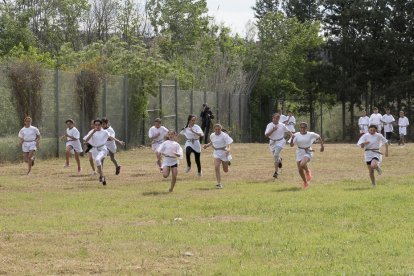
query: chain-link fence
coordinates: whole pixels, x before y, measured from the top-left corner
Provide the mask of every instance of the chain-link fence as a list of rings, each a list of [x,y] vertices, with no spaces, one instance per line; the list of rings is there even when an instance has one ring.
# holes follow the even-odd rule
[[[215,116],[213,123],[219,122],[228,130],[235,141],[244,142],[249,142],[250,135],[248,103],[248,95],[236,92],[214,91],[181,90],[177,81],[164,81],[155,86],[153,93],[148,99],[147,109],[140,118],[129,118],[134,107],[128,95],[130,91],[139,91],[140,87],[135,87],[139,81],[133,81],[123,76],[108,76],[101,82],[97,100],[97,117],[107,117],[115,131],[118,138],[127,142],[127,147],[139,145],[149,145],[148,131],[156,117],[161,117],[165,126],[170,129],[179,130],[185,126],[189,114],[193,114],[199,117],[203,103],[208,103]],[[87,108],[84,103],[85,94],[81,95],[77,92],[77,74],[72,72],[44,70],[43,75],[43,85],[41,90],[42,102],[42,118],[40,122],[35,122],[35,126],[39,128],[42,138],[38,155],[44,158],[64,156],[65,141],[59,139],[65,132],[66,128],[65,121],[70,118],[75,121],[82,138],[90,130],[90,123],[87,117]],[[0,162],[17,160],[21,158],[21,149],[18,143],[17,133],[23,125],[19,120],[13,102],[7,74],[7,68],[0,67],[0,130]],[[201,119],[197,122],[201,125]]]

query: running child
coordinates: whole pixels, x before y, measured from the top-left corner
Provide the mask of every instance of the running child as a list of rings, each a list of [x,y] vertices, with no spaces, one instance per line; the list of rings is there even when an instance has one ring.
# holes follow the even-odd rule
[[[407,117],[405,117],[405,115],[404,111],[400,111],[399,114],[400,118],[399,116],[398,122],[400,139],[398,144],[401,145],[405,145],[406,140],[405,137],[407,134],[407,128],[409,124],[409,121]]]
[[[162,155],[157,152],[158,147],[165,141],[165,137],[168,132],[167,128],[161,125],[161,119],[157,117],[154,121],[154,126],[153,126],[149,129],[149,133],[148,136],[151,140],[152,149],[156,155],[157,160],[156,163],[159,168],[159,169],[162,174],[161,156]]]
[[[369,125],[375,125],[377,126],[377,130],[380,134],[381,133],[382,127],[382,121],[381,123],[382,116],[379,112],[378,114],[378,108],[376,107],[373,108],[373,113],[371,115],[369,119]]]
[[[285,124],[287,128],[288,128],[291,133],[294,133],[295,131],[296,120],[294,116],[293,117],[293,112],[289,110],[287,115],[286,120],[283,121],[279,120],[284,124]]]
[[[177,137],[177,133],[171,129],[165,137],[167,139],[157,148],[157,152],[164,157],[163,160],[162,167],[163,177],[165,178],[169,177],[171,170],[171,184],[169,192],[173,192],[176,183],[178,172],[178,158],[183,159],[183,151],[180,145],[176,141]]]
[[[84,138],[84,141],[92,146],[92,157],[96,164],[98,170],[99,176],[99,182],[106,186],[106,179],[103,172],[102,161],[108,154],[108,150],[105,143],[109,140],[114,140],[114,138],[110,136],[109,132],[102,128],[102,120],[98,119],[94,119],[94,124],[95,128],[88,133]]]
[[[272,121],[267,126],[265,131],[265,135],[269,140],[269,148],[274,158],[274,165],[275,171],[273,175],[274,179],[278,177],[278,169],[282,167],[282,162],[281,153],[286,143],[285,136],[286,132],[289,136],[289,138],[293,135],[286,126],[284,123],[279,122],[280,118],[280,113],[275,113],[272,117]]]
[[[298,170],[300,176],[303,181],[303,188],[307,188],[312,177],[312,174],[308,164],[312,159],[314,150],[311,147],[314,142],[319,140],[321,144],[320,151],[323,152],[324,148],[323,140],[319,134],[313,132],[307,131],[307,127],[308,127],[307,123],[303,122],[299,124],[300,131],[292,135],[292,137],[290,140],[290,146],[293,147],[296,143],[297,147],[296,154],[296,158]]]
[[[85,148],[84,152],[88,154],[88,158],[90,165],[92,169],[91,176],[93,176],[97,174],[96,170],[95,169],[95,163],[93,159],[92,152],[90,150],[92,149],[92,145],[89,144],[84,141]],[[94,120],[93,119],[90,123],[90,130],[93,130],[95,128],[94,124]]]
[[[33,119],[29,116],[24,119],[24,127],[19,131],[18,136],[20,139],[20,144],[22,148],[24,160],[28,165],[27,175],[30,175],[31,170],[35,163],[35,152],[40,144],[40,134],[39,129],[31,125]]]
[[[222,189],[223,187],[221,182],[220,167],[222,164],[223,172],[227,173],[230,162],[232,158],[230,152],[230,146],[233,142],[233,139],[225,132],[220,124],[215,124],[213,128],[215,132],[210,135],[210,142],[202,147],[205,149],[212,146],[214,150],[213,153],[215,170],[216,180],[217,180],[216,189]]]
[[[394,131],[393,124],[395,122],[395,118],[390,113],[390,109],[388,108],[385,109],[386,113],[386,114],[383,115],[381,121],[383,123],[384,129],[385,138],[388,140],[388,145],[390,145],[393,131]]]
[[[75,159],[77,163],[77,167],[78,175],[81,171],[80,158],[79,154],[83,151],[80,140],[80,133],[76,127],[74,121],[71,119],[67,119],[65,123],[67,127],[66,132],[61,138],[62,140],[66,139],[66,146],[65,153],[66,161],[64,167],[64,168],[68,168],[69,166],[69,159],[72,152],[73,150],[75,158]]]
[[[369,171],[369,176],[371,181],[372,187],[376,186],[374,171],[375,169],[379,175],[383,173],[380,167],[380,164],[382,160],[382,153],[379,151],[383,144],[386,147],[385,156],[388,157],[388,142],[386,138],[381,134],[377,132],[377,125],[369,125],[369,132],[360,137],[359,141],[357,143],[358,146],[365,149],[365,153],[364,156],[367,167]]]
[[[126,142],[119,140],[115,137],[115,133],[114,129],[110,126],[109,120],[107,118],[103,118],[102,121],[102,128],[108,132],[113,139],[111,140],[107,140],[106,144],[107,150],[108,148],[108,153],[116,169],[115,172],[116,175],[119,175],[121,168],[121,166],[117,163],[119,162],[115,159],[115,155],[117,150],[116,142],[117,143],[124,146]]]
[[[184,135],[186,139],[185,146],[185,150],[187,166],[184,173],[188,173],[191,169],[191,153],[194,153],[196,163],[198,172],[198,176],[202,176],[201,164],[200,160],[201,150],[200,138],[204,136],[204,133],[199,125],[195,124],[196,120],[197,119],[195,115],[189,115],[186,126],[181,130],[180,135]]]
[[[358,124],[359,128],[360,136],[366,133],[368,133],[369,119],[368,115],[367,117],[367,112],[364,110],[362,110],[361,113],[361,115],[358,121]]]

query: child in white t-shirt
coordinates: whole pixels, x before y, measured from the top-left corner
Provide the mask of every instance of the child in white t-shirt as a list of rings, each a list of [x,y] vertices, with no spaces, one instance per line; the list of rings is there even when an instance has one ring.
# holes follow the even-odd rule
[[[360,136],[366,133],[368,133],[369,119],[369,117],[365,114],[367,114],[365,110],[362,110],[361,113],[361,115],[358,121],[358,124]]]
[[[165,141],[165,137],[168,133],[168,129],[160,124],[162,122],[160,118],[156,118],[154,121],[154,126],[152,126],[149,130],[148,136],[151,140],[151,145],[152,149],[156,155],[157,160],[156,163],[161,173],[162,173],[162,165],[161,161],[162,157],[161,156],[158,152],[157,150],[160,145]]]
[[[170,130],[165,137],[167,139],[157,148],[157,152],[163,156],[162,171],[164,179],[169,176],[171,170],[171,184],[169,192],[173,192],[176,183],[178,172],[178,158],[183,159],[183,151],[180,145],[176,142],[177,136],[176,131]]]
[[[398,122],[400,139],[399,141],[399,145],[405,145],[406,140],[405,137],[407,134],[407,128],[409,124],[409,121],[407,117],[405,117],[405,115],[404,111],[400,111],[399,114],[400,118],[399,116]]]
[[[27,175],[31,174],[31,169],[35,162],[35,152],[40,144],[40,134],[39,129],[31,125],[32,121],[32,117],[26,117],[24,120],[24,127],[19,131],[18,136],[20,139],[20,144],[22,148],[24,160],[28,165]]]
[[[216,187],[218,190],[223,188],[222,182],[221,184],[220,165],[223,167],[223,172],[228,173],[228,167],[232,158],[230,151],[230,146],[233,142],[233,139],[225,132],[220,124],[215,124],[213,128],[215,132],[210,135],[210,142],[202,147],[205,149],[212,146],[214,150],[213,153],[215,169],[215,173],[217,182]]]
[[[303,122],[299,124],[300,131],[294,134],[290,140],[290,145],[292,148],[295,144],[297,145],[296,156],[297,165],[299,174],[303,181],[303,187],[306,189],[312,177],[311,171],[309,167],[308,168],[308,163],[312,160],[313,156],[313,150],[311,146],[315,141],[319,140],[321,144],[320,151],[323,152],[324,148],[323,140],[318,133],[311,132],[307,131],[307,123]]]
[[[65,168],[69,167],[69,159],[72,152],[74,153],[75,159],[77,163],[78,171],[78,175],[81,171],[80,159],[79,155],[83,150],[80,141],[80,133],[76,127],[74,121],[71,119],[69,119],[65,121],[67,127],[66,132],[61,138],[62,140],[66,139],[66,144],[65,153],[66,161],[64,167]]]
[[[115,159],[115,155],[117,150],[116,143],[117,143],[124,146],[125,142],[119,140],[115,137],[115,133],[114,129],[110,126],[109,120],[107,118],[103,118],[102,121],[102,128],[106,130],[110,135],[113,139],[106,142],[106,146],[108,150],[108,155],[110,156],[111,160],[115,166],[115,175],[119,175],[121,168],[121,166],[117,163],[119,162]]]
[[[381,146],[384,145],[386,146],[385,156],[388,157],[388,142],[386,138],[381,134],[377,132],[377,125],[369,125],[369,132],[360,137],[359,141],[356,144],[362,148],[365,148],[364,158],[368,168],[372,186],[375,187],[376,185],[375,179],[374,170],[377,170],[378,174],[382,173],[380,166],[382,159],[382,154],[380,151]]]

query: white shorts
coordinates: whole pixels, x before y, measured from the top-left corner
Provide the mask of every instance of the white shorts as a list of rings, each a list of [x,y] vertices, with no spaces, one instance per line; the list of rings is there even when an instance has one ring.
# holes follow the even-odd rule
[[[81,144],[79,140],[74,140],[76,141],[67,141],[66,143],[66,147],[71,146],[74,151],[79,153],[83,151]]]
[[[164,141],[164,140],[157,142],[153,142],[151,146],[153,151],[156,152],[158,148]]]
[[[177,158],[167,157],[164,156],[163,158],[162,167],[170,167],[176,165],[178,166],[179,162]]]
[[[296,161],[302,161],[304,157],[307,157],[309,159],[309,163],[311,161],[313,157],[313,153],[309,151],[301,149],[297,149],[296,154]]]
[[[406,136],[404,135],[407,135],[407,127],[399,127],[399,132],[400,136],[402,135]]]
[[[23,142],[22,147],[22,151],[25,153],[32,151],[36,151],[37,150],[36,141],[31,141],[33,142]]]
[[[108,152],[108,151],[105,145],[98,148],[97,147],[93,147],[91,151],[93,151],[92,152],[93,161],[94,159],[97,166],[101,166],[102,162],[103,159],[107,156]]]
[[[275,163],[276,162],[280,162],[280,156],[281,152],[283,149],[283,148],[279,146],[275,146],[275,147],[272,153],[274,158]]]
[[[116,153],[117,149],[117,147],[115,143],[107,143],[106,146],[109,152],[110,151],[112,153]]]
[[[222,161],[231,161],[232,159],[232,158],[231,154],[226,154],[226,151],[222,150],[214,150],[213,155],[213,157],[221,160]]]

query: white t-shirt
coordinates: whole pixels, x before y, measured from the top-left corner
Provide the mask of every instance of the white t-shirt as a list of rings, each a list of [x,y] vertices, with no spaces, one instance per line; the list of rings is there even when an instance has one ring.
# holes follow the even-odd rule
[[[109,132],[103,129],[99,130],[101,131],[96,131],[92,136],[88,142],[88,143],[94,147],[100,147],[107,144],[106,143],[107,141],[110,136]],[[86,139],[94,130],[91,130],[84,138],[85,141]]]
[[[280,122],[276,125],[272,122],[270,122],[267,126],[265,131],[265,135],[271,132],[275,126],[277,126],[277,128],[268,138],[270,139],[269,143],[269,147],[270,151],[274,151],[276,146],[284,148],[286,141],[284,138],[286,132],[289,132],[289,130],[284,124]]]
[[[313,157],[311,145],[318,139],[320,138],[319,134],[312,132],[307,131],[306,134],[302,134],[298,132],[294,134],[293,143],[297,145],[296,154],[296,161],[300,161],[304,158],[302,157],[308,157],[310,161]]]
[[[364,146],[365,152],[365,161],[367,162],[371,161],[374,157],[378,158],[380,162],[382,159],[382,157],[380,153],[378,153],[382,145],[388,142],[387,140],[382,134],[378,133],[370,134],[371,133],[367,133],[363,135],[362,135],[358,141],[356,145],[360,146],[366,142],[368,141],[370,143]]]
[[[199,152],[201,152],[201,146],[199,141],[200,137],[204,136],[203,132],[201,128],[201,127],[196,124],[194,124],[194,126],[192,128],[195,132],[202,135],[203,136],[198,136],[197,134],[193,133],[189,127],[183,129],[180,133],[180,134],[185,136],[186,138],[185,148],[187,147],[191,147],[194,151]]]
[[[361,117],[363,116],[361,116],[358,121],[358,125],[360,130],[360,133],[367,133],[368,131],[369,121],[369,117],[367,116]]]
[[[409,125],[409,121],[407,117],[403,116],[405,117],[400,117],[398,120],[399,129],[399,133],[403,135],[407,135],[407,126]]]
[[[149,130],[148,136],[152,141],[152,148],[155,152],[156,151],[160,144],[165,141],[165,137],[168,132],[168,129],[163,126],[161,126],[158,128],[157,128],[154,126],[152,126]]]
[[[279,122],[282,123],[287,120],[287,116],[286,115],[280,114]]]
[[[283,123],[284,123],[289,130],[290,131],[293,133],[295,132],[295,128],[296,120],[294,116],[293,115],[291,116],[286,116],[286,119],[283,121],[279,121]]]
[[[375,113],[371,114],[371,115],[369,119],[369,124],[372,125],[381,125],[381,123],[382,115],[379,113]]]
[[[28,127],[24,127],[19,131],[18,136],[20,138],[24,140],[24,142],[31,142],[35,141],[38,135],[40,136],[40,132],[39,132],[38,128],[34,127],[35,126],[32,126]]]
[[[80,133],[76,127],[71,128],[73,129],[68,128],[66,129],[66,133],[67,135],[75,138],[75,140],[79,140],[80,138]],[[74,141],[74,139],[67,137],[67,141]]]
[[[161,153],[163,156],[163,162],[162,167],[176,165],[174,164],[178,164],[178,158],[183,159],[183,151],[181,147],[177,142],[169,140],[167,140],[160,144],[160,145],[157,150],[157,152]],[[181,157],[176,157],[175,153],[179,154],[180,156]]]
[[[393,132],[393,127],[392,123],[396,121],[395,120],[394,117],[390,114],[384,114],[382,117],[382,121],[384,124],[384,132]]]
[[[115,138],[115,133],[114,129],[110,126],[106,129],[105,129],[109,134],[110,137]],[[107,140],[106,145],[109,147],[116,147],[116,143],[115,140]]]
[[[219,136],[214,133],[213,132],[210,136],[210,140],[214,149],[213,153],[213,157],[216,158],[220,159],[223,161],[229,161],[232,159],[230,154],[226,154],[226,153],[223,149],[227,147],[229,145],[233,143],[233,139],[226,133],[225,132],[221,132]]]

